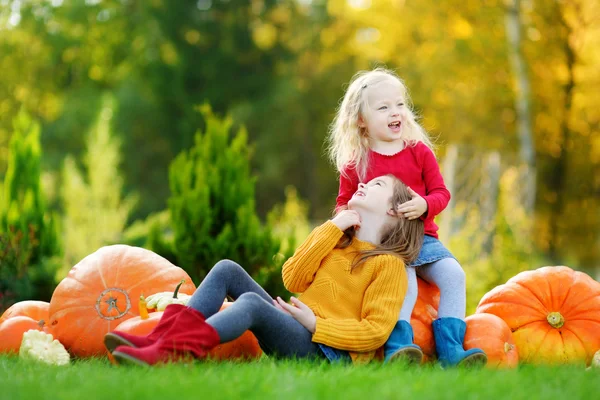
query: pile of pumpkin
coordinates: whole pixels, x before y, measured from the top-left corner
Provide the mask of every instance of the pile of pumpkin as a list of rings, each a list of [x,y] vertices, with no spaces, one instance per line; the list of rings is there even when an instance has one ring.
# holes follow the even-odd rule
[[[109,356],[103,344],[104,335],[114,329],[140,336],[149,333],[158,322],[166,306],[171,303],[185,303],[196,288],[186,272],[155,253],[141,248],[122,245],[114,245],[101,248],[79,262],[57,286],[49,303],[40,301],[23,301],[15,304],[5,311],[0,318],[0,353],[19,353],[22,357],[39,359],[51,364],[64,364],[69,362],[69,355],[79,358]],[[261,357],[262,352],[255,337],[249,332],[245,332],[241,337],[231,342],[218,346],[210,352],[210,357],[217,360]],[[222,310],[232,303],[224,302]]]
[[[600,351],[594,360],[594,355],[600,348],[600,283],[583,273],[564,266],[556,266],[521,272],[502,285],[496,287],[482,297],[476,309],[476,313],[466,318],[467,328],[465,339],[465,349],[477,347],[483,349],[488,356],[488,368],[515,368],[519,362],[530,364],[582,364],[600,366]],[[431,324],[437,315],[439,292],[437,288],[423,281],[419,281],[419,296],[411,321],[415,331],[415,342],[421,346],[427,358],[432,359],[436,356]]]
[[[140,335],[148,333],[157,323],[165,306],[171,302],[183,302],[194,292],[195,287],[187,273],[153,252],[139,248],[122,245],[115,245],[101,248],[78,263],[56,288],[50,302],[26,301],[13,305],[0,317],[0,352],[20,352],[24,356],[38,357],[39,352],[53,350],[53,364],[68,363],[69,355],[77,357],[107,356],[102,339],[107,332],[118,330]],[[600,346],[600,284],[584,273],[562,266],[558,267],[546,267],[520,273],[504,284],[493,289],[482,298],[474,315],[467,317],[465,348],[482,348],[488,355],[488,368],[514,368],[520,362],[538,364],[591,363]],[[435,360],[435,347],[431,325],[437,314],[439,291],[435,286],[419,279],[419,296],[412,317],[416,343],[422,348],[428,362]],[[258,358],[262,353],[256,339],[249,331],[243,336],[212,351],[210,356],[215,359]],[[223,309],[232,303],[224,302]],[[169,294],[176,287],[174,297]]]

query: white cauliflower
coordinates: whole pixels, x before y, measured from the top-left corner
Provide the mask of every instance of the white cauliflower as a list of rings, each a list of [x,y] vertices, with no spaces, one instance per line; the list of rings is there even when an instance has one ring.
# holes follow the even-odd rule
[[[600,350],[598,350],[594,355],[591,364],[591,366],[596,368],[600,368]]]
[[[29,359],[43,362],[52,365],[64,365],[69,364],[70,360],[69,354],[61,343],[57,340],[53,339],[52,335],[44,332],[32,329],[23,334],[23,337],[19,353],[20,357],[24,359]]]

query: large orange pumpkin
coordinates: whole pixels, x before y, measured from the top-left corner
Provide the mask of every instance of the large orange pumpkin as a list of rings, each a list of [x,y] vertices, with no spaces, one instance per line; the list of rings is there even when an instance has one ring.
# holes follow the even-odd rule
[[[260,358],[262,351],[255,336],[248,330],[242,336],[230,342],[219,345],[210,351],[208,357],[215,360],[252,359]],[[163,312],[152,312],[146,320],[139,317],[132,318],[120,324],[115,330],[136,335],[146,335],[158,324]],[[220,310],[227,308],[234,303],[225,302]]]
[[[2,322],[0,325],[0,353],[18,353],[21,345],[23,334],[31,329],[47,332],[47,330],[42,321],[38,321],[26,316],[15,316]]]
[[[488,358],[487,367],[492,369],[497,368],[513,368],[517,367],[519,359],[517,349],[515,345],[512,333],[507,324],[500,318],[492,314],[482,313],[471,315],[465,319],[466,325],[466,332],[464,342],[464,349],[480,348],[485,352]]]
[[[43,320],[47,323],[49,320],[49,303],[42,301],[29,300],[23,301],[14,304],[5,311],[0,318],[0,323],[9,318],[20,316],[26,316],[31,318],[37,321]]]
[[[522,272],[510,279],[506,284],[498,286],[486,294],[481,300],[477,308],[477,313],[489,313],[497,315],[505,321],[513,332],[513,337],[518,349],[520,360],[527,363],[589,363],[600,345],[600,284],[584,273],[575,271],[565,266],[543,267],[536,270]]]
[[[413,327],[415,344],[420,346],[424,354],[424,361],[430,361],[436,359],[435,343],[433,335],[432,326],[433,320],[437,318],[437,311],[439,303],[440,295],[439,289],[435,286],[418,277],[418,297],[411,318],[411,326]]]
[[[159,311],[157,312],[152,312],[148,314],[148,318],[144,319],[140,316],[135,317],[127,320],[119,324],[114,330],[138,336],[143,336],[149,334],[159,322],[163,314],[163,311]]]
[[[86,257],[71,269],[67,277],[60,282],[53,294],[50,304],[50,324],[53,334],[74,356],[85,357],[105,354],[103,339],[105,334],[115,329],[117,325],[128,319],[139,315],[138,304],[141,294],[148,295],[154,293],[171,290],[184,278],[186,283],[180,288],[182,293],[193,294],[195,286],[186,272],[155,253],[141,248],[122,245],[114,245],[101,248],[94,253]]]

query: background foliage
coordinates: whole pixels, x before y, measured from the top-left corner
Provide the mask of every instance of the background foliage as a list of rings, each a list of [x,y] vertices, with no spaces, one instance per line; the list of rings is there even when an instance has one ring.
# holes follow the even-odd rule
[[[12,125],[24,112],[40,125],[39,170],[27,179],[43,201],[34,213],[59,233],[46,255],[58,278],[80,258],[103,244],[123,242],[147,246],[192,269],[197,255],[182,256],[185,246],[176,204],[188,195],[173,189],[178,175],[186,173],[183,159],[207,145],[197,134],[211,128],[209,118],[196,110],[199,104],[211,104],[215,121],[227,121],[232,137],[244,127],[248,149],[236,150],[249,166],[239,187],[257,235],[271,231],[256,248],[273,249],[277,243],[303,239],[301,234],[330,215],[337,190],[336,173],[324,156],[324,137],[346,83],[357,70],[383,64],[396,70],[406,81],[425,127],[436,137],[438,155],[447,181],[455,181],[453,206],[442,217],[442,236],[467,269],[470,301],[475,302],[483,292],[518,271],[546,264],[565,264],[595,274],[600,264],[600,105],[598,71],[600,67],[600,4],[590,0],[488,0],[482,1],[328,0],[205,0],[168,2],[164,0],[0,0],[0,181],[10,186],[10,159],[18,156],[9,143],[20,131]],[[497,153],[502,162],[491,184],[474,172],[459,180],[458,174],[477,155]],[[519,175],[523,162],[522,120],[530,126],[533,149],[534,185]],[[528,81],[529,118],[523,119],[517,104],[523,93],[518,77]],[[3,224],[4,243],[29,240],[26,230],[18,238]],[[520,39],[516,46],[509,38],[509,22],[517,19]],[[190,208],[187,212],[224,214],[213,201],[210,211]],[[523,74],[514,73],[513,55],[521,56]],[[276,276],[278,261],[259,262]],[[461,149],[453,163],[447,162],[451,145]],[[524,193],[536,195],[532,209],[527,208]],[[481,193],[495,193],[492,199],[483,199]],[[213,262],[217,252],[200,264]]]

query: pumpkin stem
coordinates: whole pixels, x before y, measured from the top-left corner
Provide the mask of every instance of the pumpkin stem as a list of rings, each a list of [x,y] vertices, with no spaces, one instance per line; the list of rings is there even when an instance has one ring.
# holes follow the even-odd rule
[[[46,322],[42,319],[38,321],[38,325],[41,330],[44,327],[45,323]]]
[[[178,293],[179,290],[182,285],[185,281],[185,279],[182,279],[176,287],[172,298],[177,299]]]
[[[515,348],[515,346],[507,342],[505,342],[504,345],[504,352],[507,353]]]
[[[548,314],[547,319],[548,323],[554,328],[559,328],[563,326],[565,321],[563,316],[558,312],[552,312]]]

